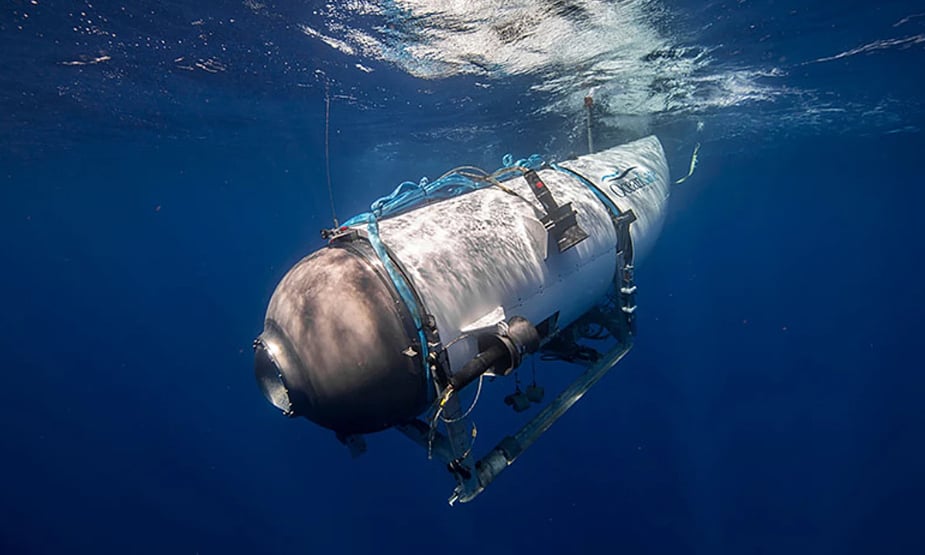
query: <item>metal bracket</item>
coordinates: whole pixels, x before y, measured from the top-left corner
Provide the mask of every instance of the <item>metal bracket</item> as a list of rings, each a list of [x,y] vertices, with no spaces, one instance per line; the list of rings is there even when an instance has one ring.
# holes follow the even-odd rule
[[[535,171],[529,170],[524,173],[524,177],[530,186],[532,191],[543,207],[546,213],[541,220],[548,232],[555,238],[559,252],[564,252],[590,236],[577,224],[576,213],[569,202],[560,206],[555,200],[551,193]]]
[[[449,498],[450,506],[457,502],[465,503],[473,500],[487,488],[505,468],[509,466],[544,433],[614,366],[630,351],[631,343],[611,350],[574,381],[548,405],[512,436],[506,436],[486,455],[475,464],[476,481],[460,482]]]

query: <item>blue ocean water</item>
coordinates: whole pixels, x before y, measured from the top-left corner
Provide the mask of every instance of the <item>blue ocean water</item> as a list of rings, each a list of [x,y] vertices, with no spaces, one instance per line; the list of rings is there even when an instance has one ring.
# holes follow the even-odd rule
[[[3,349],[0,536],[1,553],[401,553],[437,550],[443,553],[919,553],[925,551],[922,500],[925,489],[925,379],[921,374],[923,218],[925,7],[921,2],[655,1],[290,2],[153,2],[14,0],[0,7],[0,290],[5,292],[0,324]],[[594,142],[600,149],[653,133],[663,139],[674,178],[687,173],[692,146],[702,144],[694,176],[674,189],[660,242],[639,269],[638,339],[631,354],[474,503],[449,508],[450,475],[405,438],[391,431],[368,437],[369,453],[354,461],[330,433],[304,420],[287,420],[263,399],[254,382],[251,341],[260,332],[269,295],[290,265],[323,243],[317,231],[332,224],[324,155],[325,91],[331,100],[330,149],[334,204],[342,220],[400,184],[468,163],[494,170],[506,153],[564,158],[587,150],[584,98],[591,95]],[[500,398],[512,387],[499,379],[476,408],[475,420],[487,438],[513,424]],[[537,364],[538,379],[557,384],[563,367]]]

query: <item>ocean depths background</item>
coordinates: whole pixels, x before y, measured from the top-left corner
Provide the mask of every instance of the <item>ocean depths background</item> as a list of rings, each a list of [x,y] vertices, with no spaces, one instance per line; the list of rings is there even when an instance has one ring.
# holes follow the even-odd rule
[[[6,1],[0,7],[0,275],[3,370],[0,388],[0,552],[5,553],[554,553],[922,553],[925,464],[922,358],[925,116],[925,6],[921,2],[671,1],[348,2]],[[259,333],[268,297],[288,266],[322,244],[317,231],[332,221],[323,165],[325,84],[332,98],[330,148],[336,209],[343,219],[397,185],[467,163],[494,169],[505,153],[562,159],[585,150],[583,97],[592,94],[596,146],[610,146],[653,132],[663,139],[675,178],[686,173],[692,144],[701,142],[700,164],[692,179],[675,188],[662,238],[639,270],[639,337],[632,353],[473,504],[449,508],[450,477],[405,438],[390,432],[369,437],[369,453],[354,461],[327,430],[281,417],[262,397],[253,380],[251,341]],[[487,438],[514,424],[499,400],[513,386],[499,379],[476,408],[475,420]],[[573,369],[539,364],[540,383],[558,383]]]

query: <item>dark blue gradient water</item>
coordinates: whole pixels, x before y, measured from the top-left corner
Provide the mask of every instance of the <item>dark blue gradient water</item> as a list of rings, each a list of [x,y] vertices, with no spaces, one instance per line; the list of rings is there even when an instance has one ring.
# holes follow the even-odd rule
[[[366,13],[355,4],[216,2],[73,3],[16,1],[0,7],[0,261],[2,380],[0,387],[0,552],[5,553],[560,553],[919,553],[925,548],[921,523],[925,468],[921,338],[923,327],[923,204],[925,7],[912,2],[838,4],[762,2],[573,3],[588,13],[584,37],[627,46],[498,58],[446,40],[437,19],[415,16],[427,2],[395,2],[391,12]],[[397,432],[369,436],[369,453],[354,461],[332,435],[304,420],[286,420],[263,399],[253,380],[251,341],[260,332],[267,300],[285,270],[322,242],[317,231],[331,222],[323,154],[324,82],[332,83],[331,159],[336,209],[343,220],[406,179],[433,178],[459,163],[495,168],[505,153],[566,157],[585,149],[583,96],[595,95],[595,142],[603,148],[653,131],[662,137],[675,178],[686,173],[692,144],[702,142],[697,172],[673,192],[665,227],[655,249],[639,270],[639,335],[631,354],[474,503],[449,508],[450,476]],[[513,424],[500,399],[512,385],[498,380],[476,409],[475,420],[487,438]],[[585,17],[562,2],[527,4],[528,22],[554,43],[559,23]],[[567,367],[538,364],[538,379],[558,384]],[[414,59],[414,45],[441,53]],[[606,65],[618,59],[630,74]],[[484,9],[472,25],[487,25]]]

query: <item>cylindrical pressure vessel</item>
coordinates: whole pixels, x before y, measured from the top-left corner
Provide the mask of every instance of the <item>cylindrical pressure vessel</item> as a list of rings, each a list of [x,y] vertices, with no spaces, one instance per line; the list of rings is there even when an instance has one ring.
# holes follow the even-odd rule
[[[600,303],[614,282],[618,239],[613,218],[631,211],[636,217],[630,228],[634,264],[649,251],[661,228],[669,189],[669,170],[658,138],[649,137],[504,181],[501,187],[486,187],[378,220],[376,241],[388,251],[388,261],[363,236],[366,226],[357,226],[360,239],[335,242],[301,260],[284,277],[271,298],[263,332],[256,342],[256,375],[266,397],[287,414],[303,416],[343,434],[375,432],[405,421],[424,411],[433,394],[429,364],[421,359],[420,325],[428,325],[446,348],[444,362],[450,375],[479,353],[478,333],[518,315],[536,326],[552,318],[561,330]],[[575,224],[580,230],[577,241],[562,248],[561,227]],[[551,218],[550,197],[563,215],[574,211],[573,220]],[[411,289],[417,307],[409,307],[403,285]],[[395,283],[396,268],[405,284]]]

